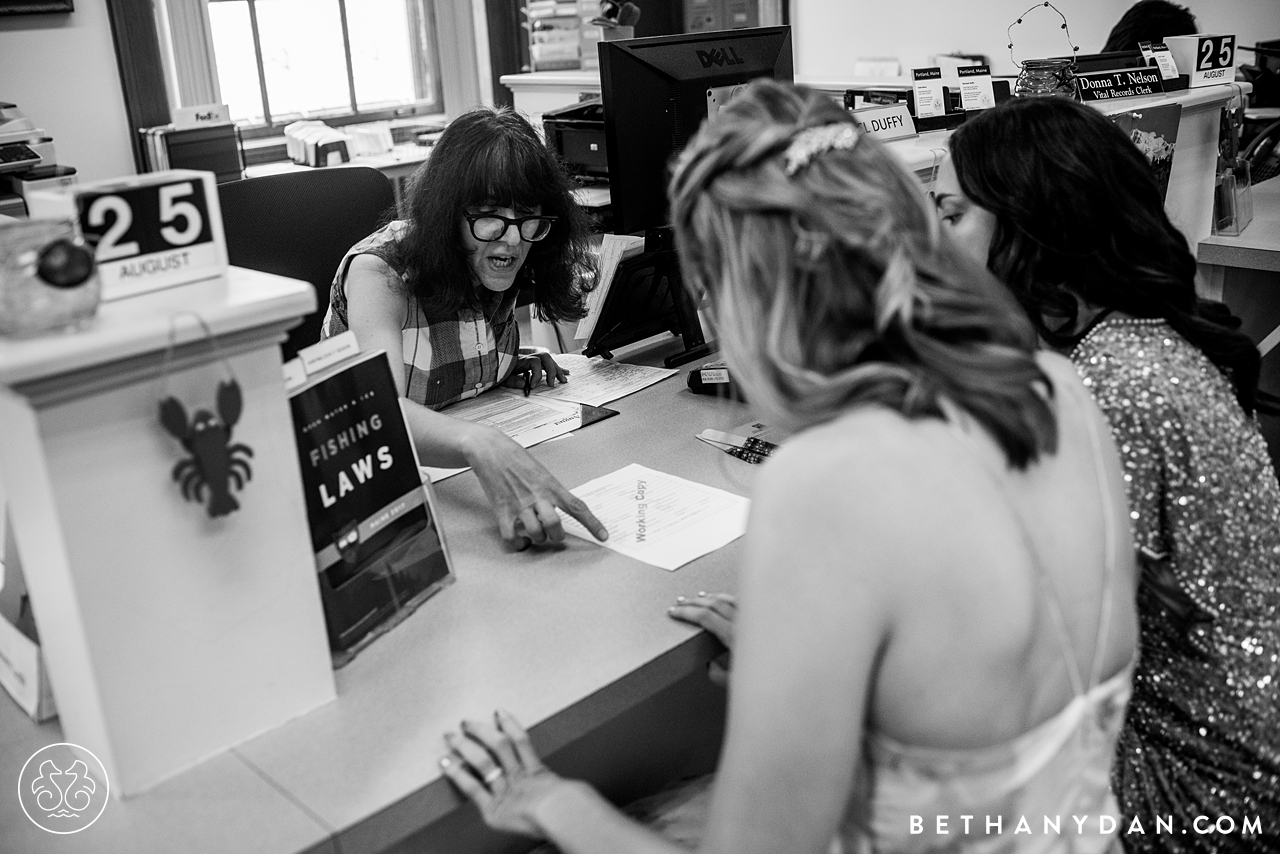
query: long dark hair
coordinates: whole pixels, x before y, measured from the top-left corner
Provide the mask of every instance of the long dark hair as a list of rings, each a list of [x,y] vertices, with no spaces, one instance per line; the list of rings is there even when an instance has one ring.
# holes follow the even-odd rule
[[[726,355],[753,403],[769,421],[794,430],[824,422],[861,403],[879,403],[910,418],[945,417],[944,399],[959,405],[996,439],[1010,465],[1019,468],[1056,449],[1057,427],[1050,400],[1052,384],[1035,360],[1036,334],[1011,296],[980,263],[971,262],[943,235],[919,185],[876,140],[860,135],[850,115],[819,93],[766,80],[753,83],[699,131],[679,159],[669,190],[681,264],[688,280],[707,291]],[[845,139],[841,146],[820,146],[799,169],[791,162],[815,143],[835,134]]]
[[[466,208],[486,203],[528,209],[541,204],[542,214],[558,217],[548,237],[531,245],[515,286],[532,289],[534,306],[542,319],[554,321],[574,319],[584,316],[583,296],[595,279],[589,274],[594,265],[589,250],[589,219],[572,198],[573,182],[524,117],[510,110],[483,108],[459,116],[445,130],[427,160],[415,175],[407,201],[408,230],[398,245],[399,258],[419,302],[427,316],[449,315],[464,306],[480,308],[478,286],[462,238]]]
[[[1165,215],[1162,196],[1146,158],[1113,122],[1093,109],[1065,98],[1015,98],[963,124],[950,139],[951,154],[962,191],[972,202],[996,215],[996,224],[987,266],[1010,287],[1046,340],[1059,347],[1073,346],[1087,330],[1078,330],[1077,296],[1092,304],[1142,318],[1161,318],[1202,352],[1232,380],[1238,402],[1248,415],[1254,412],[1260,356],[1249,338],[1237,330],[1241,322],[1222,304],[1197,298],[1195,288],[1196,263],[1184,237]]]
[[[1166,37],[1198,33],[1196,19],[1189,9],[1166,0],[1141,0],[1127,10],[1112,29],[1101,52],[1136,51],[1141,41],[1160,42]]]

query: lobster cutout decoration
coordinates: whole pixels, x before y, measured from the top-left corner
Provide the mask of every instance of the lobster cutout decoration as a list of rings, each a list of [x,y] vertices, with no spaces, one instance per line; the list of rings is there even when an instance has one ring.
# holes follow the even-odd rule
[[[239,385],[224,358],[222,359],[228,378],[218,384],[216,396],[216,413],[198,408],[189,420],[185,406],[175,396],[165,395],[159,402],[159,421],[166,431],[181,443],[190,456],[181,460],[172,468],[171,478],[180,485],[184,499],[203,504],[208,496],[207,511],[210,518],[226,516],[241,507],[231,490],[241,491],[253,475],[249,460],[253,456],[252,448],[242,443],[232,443],[232,432],[243,411],[243,396]],[[161,370],[167,386],[169,360],[172,355],[176,330],[171,328],[170,342]],[[211,347],[217,352],[217,346],[206,323],[196,315]]]
[[[238,509],[240,504],[231,493],[232,484],[238,492],[253,475],[247,458],[254,456],[252,449],[243,443],[231,444],[232,429],[239,419],[243,407],[241,391],[237,382],[233,379],[219,384],[217,394],[217,415],[199,408],[189,422],[182,403],[171,395],[160,402],[160,420],[165,429],[178,440],[192,456],[177,463],[172,470],[172,479],[180,483],[184,499],[204,503],[206,490],[209,494],[208,513],[211,519],[226,515]]]

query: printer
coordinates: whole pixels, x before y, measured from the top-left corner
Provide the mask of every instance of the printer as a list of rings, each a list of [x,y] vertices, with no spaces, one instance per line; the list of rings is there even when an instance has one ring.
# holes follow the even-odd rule
[[[0,214],[23,216],[27,213],[23,199],[31,189],[42,189],[75,183],[75,169],[57,165],[54,143],[44,130],[36,127],[14,104],[0,101]]]
[[[608,179],[608,165],[604,126],[604,110],[602,100],[598,97],[589,97],[577,103],[550,111],[543,114],[544,137],[548,146],[557,153],[572,173],[584,178]]]

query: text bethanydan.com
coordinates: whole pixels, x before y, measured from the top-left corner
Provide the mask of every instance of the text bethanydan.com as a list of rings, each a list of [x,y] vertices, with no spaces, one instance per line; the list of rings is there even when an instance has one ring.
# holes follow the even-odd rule
[[[1245,816],[1238,820],[1231,816],[1197,816],[1188,827],[1177,827],[1172,816],[1156,817],[1153,827],[1144,826],[1138,818],[1130,819],[1127,827],[1122,827],[1121,820],[1114,815],[1074,815],[1066,817],[1058,816],[1041,816],[1041,827],[1037,830],[1034,826],[1034,817],[1019,816],[1016,824],[1007,816],[943,815],[932,816],[932,823],[927,823],[924,816],[909,815],[909,832],[914,835],[931,831],[937,835],[986,835],[1023,834],[1032,835],[1092,834],[1109,835],[1119,831],[1124,835],[1169,834],[1226,835],[1259,836],[1262,832],[1260,818]]]

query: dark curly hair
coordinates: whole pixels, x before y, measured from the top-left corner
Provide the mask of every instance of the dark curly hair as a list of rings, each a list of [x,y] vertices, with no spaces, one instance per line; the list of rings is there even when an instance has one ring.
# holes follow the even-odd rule
[[[1198,32],[1196,19],[1189,9],[1166,0],[1141,0],[1127,10],[1111,31],[1101,52],[1137,51],[1141,41],[1162,42],[1165,37],[1194,34]]]
[[[465,306],[479,309],[479,287],[461,236],[466,209],[486,203],[526,210],[540,205],[543,214],[558,217],[548,237],[531,245],[515,286],[532,290],[532,301],[541,319],[552,321],[577,319],[584,315],[584,297],[594,281],[594,258],[589,249],[590,219],[572,197],[573,183],[565,170],[525,118],[510,110],[481,108],[458,117],[445,130],[426,161],[415,173],[407,200],[408,227],[396,250],[419,304],[428,316],[448,315]]]
[[[1223,304],[1198,298],[1195,289],[1196,262],[1184,237],[1166,216],[1162,195],[1146,157],[1112,121],[1094,109],[1064,98],[1015,98],[966,122],[951,136],[950,149],[961,190],[971,201],[995,215],[996,223],[987,266],[1011,288],[1046,341],[1063,349],[1074,345],[1088,330],[1078,328],[1078,296],[1089,303],[1140,318],[1161,318],[1206,355],[1232,381],[1238,402],[1247,414],[1254,413],[1260,356],[1252,341],[1238,329],[1241,323]]]

